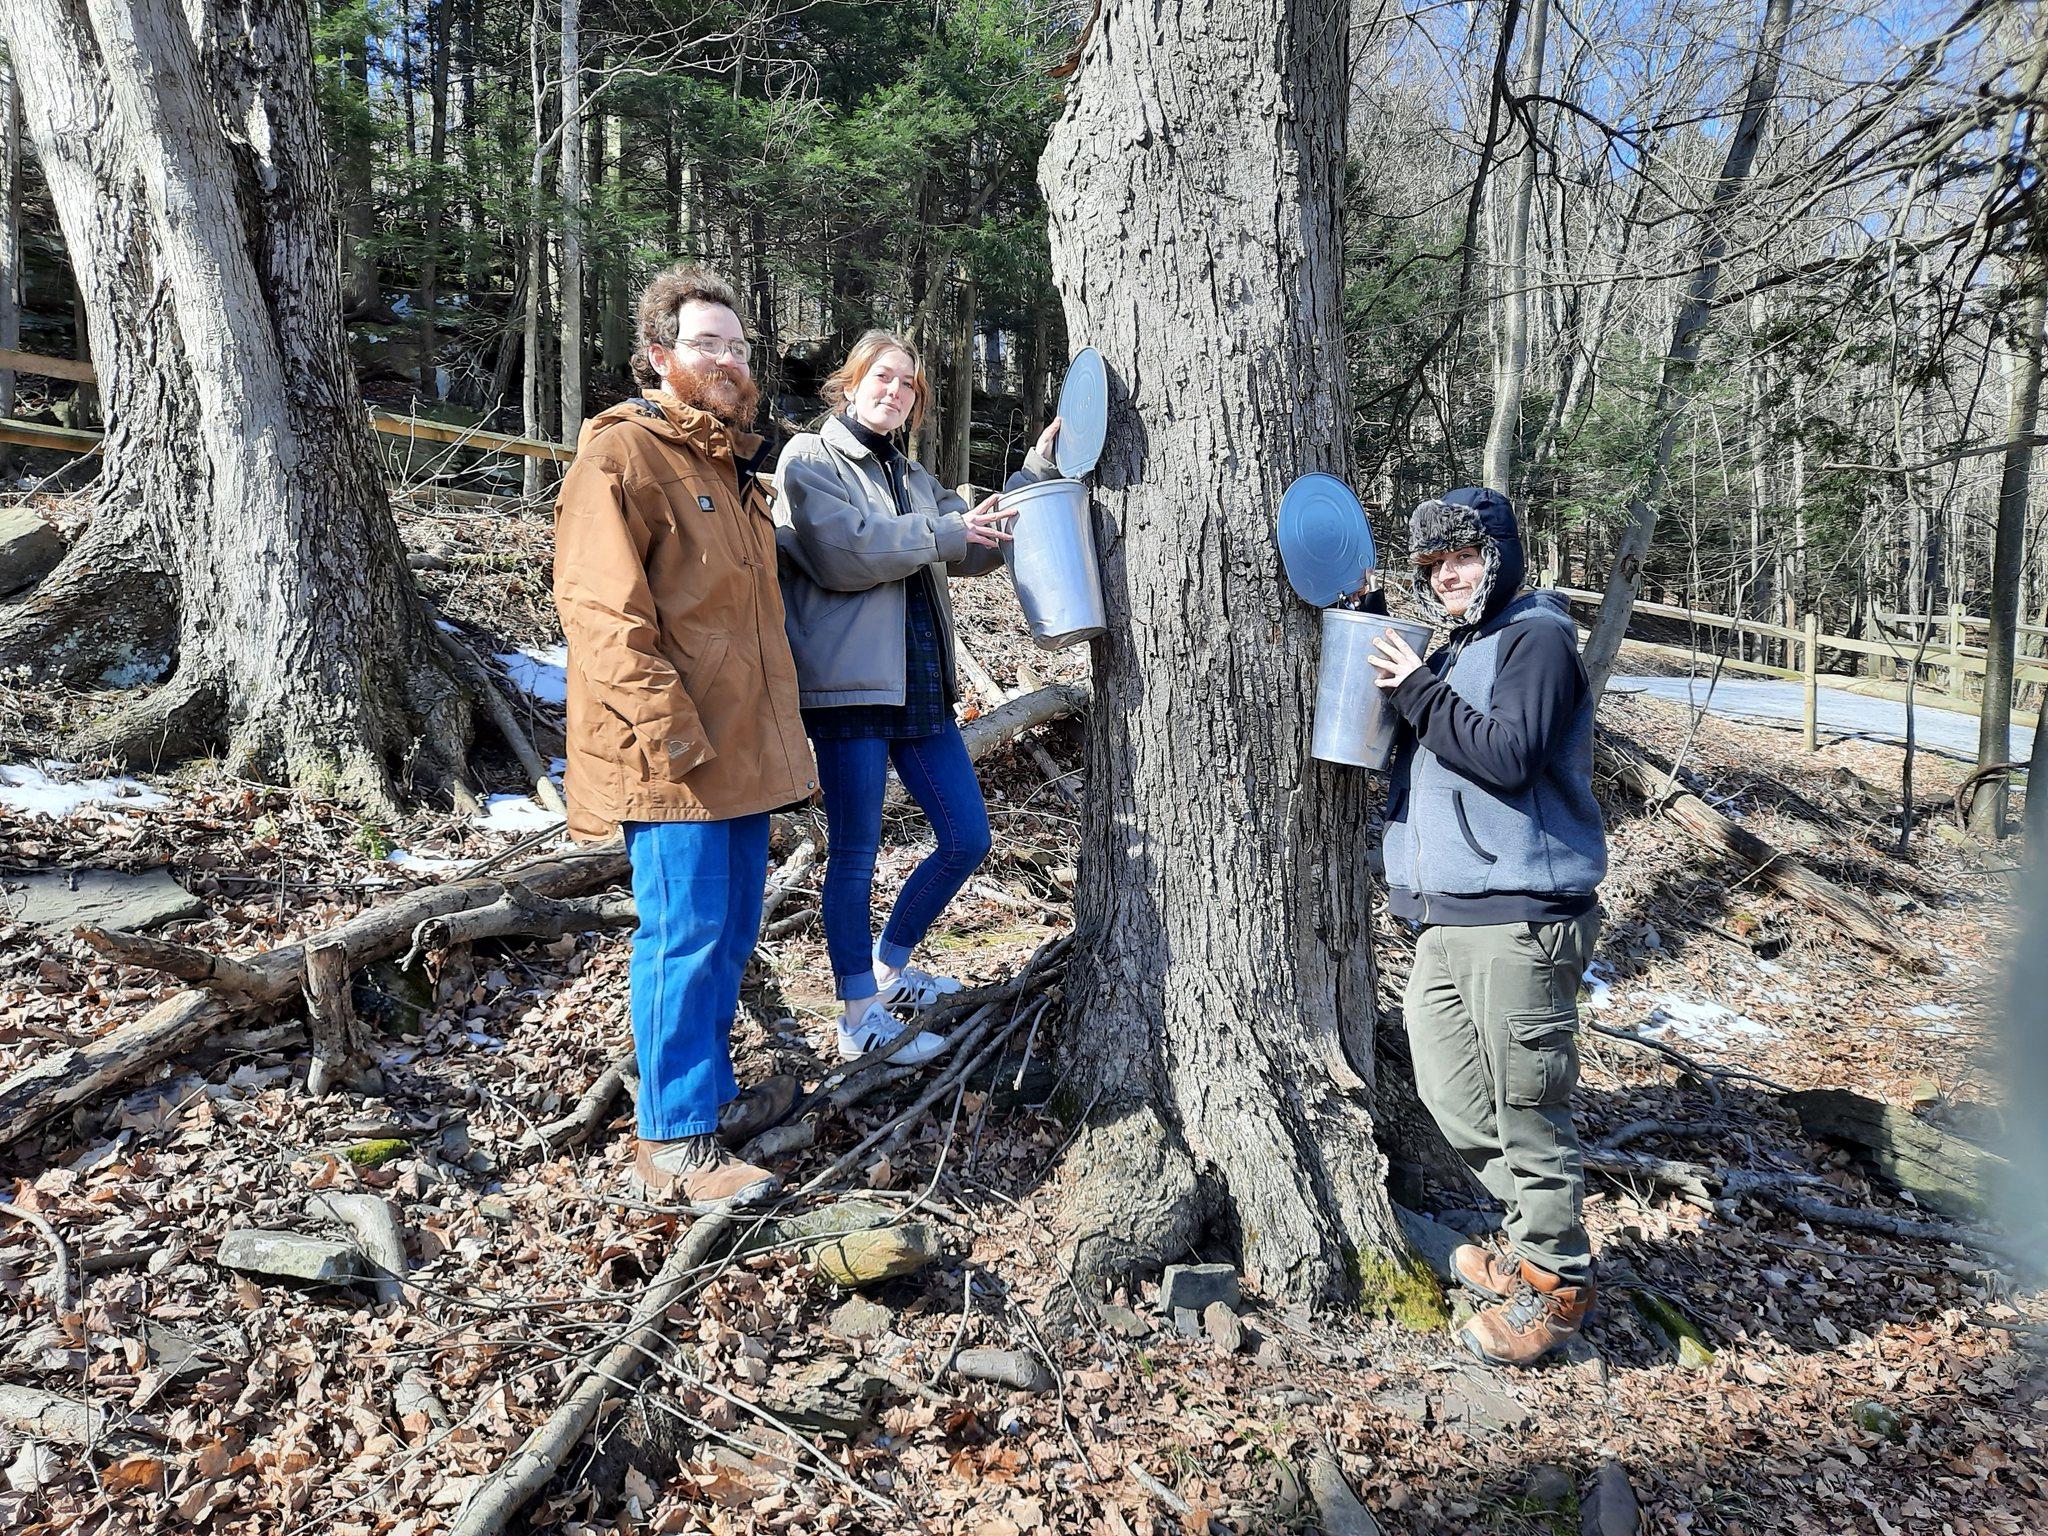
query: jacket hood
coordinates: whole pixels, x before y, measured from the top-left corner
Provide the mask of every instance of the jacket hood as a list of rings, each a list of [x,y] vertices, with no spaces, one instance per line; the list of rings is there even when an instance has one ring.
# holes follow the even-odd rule
[[[610,407],[585,421],[577,444],[579,453],[588,448],[596,436],[622,422],[629,422],[666,441],[709,455],[725,452],[743,464],[758,456],[764,439],[758,434],[734,431],[709,412],[679,404],[663,390],[650,390]]]
[[[1411,556],[1415,558],[1474,547],[1481,551],[1486,571],[1466,614],[1454,620],[1445,609],[1424,572],[1416,570],[1411,577],[1412,590],[1422,611],[1437,623],[1456,628],[1473,628],[1496,616],[1521,588],[1526,574],[1526,561],[1514,509],[1507,497],[1486,487],[1460,488],[1419,504],[1411,515]]]

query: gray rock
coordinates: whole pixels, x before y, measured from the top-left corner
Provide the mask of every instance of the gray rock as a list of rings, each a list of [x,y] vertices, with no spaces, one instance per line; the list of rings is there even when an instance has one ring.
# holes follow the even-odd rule
[[[1854,1402],[1849,1411],[1850,1420],[1862,1430],[1894,1442],[1903,1442],[1906,1437],[1905,1421],[1898,1411],[1876,1400],[1867,1399]]]
[[[1161,1280],[1157,1310],[1169,1316],[1180,1308],[1189,1308],[1198,1313],[1212,1303],[1220,1301],[1235,1309],[1240,1301],[1239,1279],[1234,1269],[1226,1264],[1167,1265]]]
[[[1420,1391],[1404,1388],[1394,1388],[1370,1396],[1368,1400],[1373,1406],[1391,1415],[1419,1424],[1427,1421],[1429,1414],[1428,1400]]]
[[[1609,1460],[1602,1463],[1581,1500],[1581,1536],[1635,1536],[1640,1528],[1640,1513],[1638,1503],[1624,1471],[1619,1463]]]
[[[487,1195],[478,1201],[477,1211],[485,1220],[502,1225],[509,1225],[517,1220],[517,1210],[512,1201],[502,1195]]]
[[[1576,1481],[1567,1469],[1552,1463],[1539,1463],[1531,1469],[1524,1481],[1521,1495],[1522,1499],[1539,1508],[1550,1510],[1561,1509],[1574,1495]]]
[[[139,931],[168,922],[206,915],[207,908],[173,879],[168,872],[160,869],[138,874],[99,869],[41,873],[8,880],[0,891],[0,909],[14,920],[61,931],[87,924],[118,931]]]
[[[1098,1321],[1105,1331],[1127,1339],[1140,1339],[1149,1335],[1153,1329],[1149,1323],[1130,1308],[1119,1305],[1103,1305],[1098,1312]]]
[[[1576,1374],[1593,1384],[1604,1385],[1608,1380],[1609,1374],[1606,1361],[1595,1346],[1581,1334],[1574,1334],[1562,1348],[1563,1357]]]
[[[16,592],[36,583],[53,568],[63,556],[66,546],[62,536],[40,516],[24,505],[0,506],[0,597]]]
[[[290,1232],[242,1228],[229,1231],[223,1238],[215,1258],[221,1266],[247,1275],[311,1285],[345,1285],[362,1278],[359,1252],[356,1245]]]
[[[891,1384],[884,1378],[862,1371],[845,1360],[827,1358],[812,1362],[767,1391],[766,1404],[773,1413],[799,1429],[846,1439],[854,1438],[872,1422],[877,1404],[891,1392]]]
[[[831,1313],[827,1323],[828,1333],[844,1340],[855,1341],[878,1338],[889,1332],[893,1326],[894,1316],[890,1309],[864,1296],[855,1294],[842,1303]]]
[[[1439,1280],[1449,1283],[1456,1283],[1456,1275],[1451,1266],[1450,1254],[1467,1239],[1463,1234],[1429,1217],[1396,1204],[1395,1213],[1403,1234]]]
[[[1526,1406],[1487,1373],[1461,1370],[1447,1382],[1437,1406],[1436,1416],[1440,1424],[1460,1427],[1469,1432],[1490,1434],[1519,1430],[1531,1421],[1532,1415]]]
[[[1188,1337],[1197,1337],[1201,1332],[1200,1315],[1191,1307],[1182,1306],[1174,1308],[1173,1319],[1176,1330],[1181,1334]]]
[[[1203,1329],[1219,1352],[1227,1355],[1237,1353],[1243,1346],[1245,1335],[1244,1325],[1236,1312],[1221,1301],[1209,1304],[1202,1312]]]

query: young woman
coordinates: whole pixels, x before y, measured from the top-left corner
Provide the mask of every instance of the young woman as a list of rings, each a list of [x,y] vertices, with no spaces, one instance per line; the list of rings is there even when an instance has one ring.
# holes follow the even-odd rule
[[[778,542],[789,641],[797,664],[803,719],[816,753],[829,838],[821,911],[838,996],[845,1009],[838,1031],[839,1051],[850,1059],[892,1041],[906,1027],[890,1011],[924,1009],[961,983],[909,964],[913,949],[991,848],[987,808],[952,712],[957,693],[948,577],[980,575],[998,567],[1007,535],[993,495],[971,509],[904,451],[929,409],[930,388],[914,349],[897,335],[874,330],[861,337],[823,391],[832,411],[816,432],[795,436],[779,462]],[[872,941],[872,888],[887,769],[891,763],[934,827],[938,845],[907,880],[877,945]],[[1052,478],[1053,422],[1006,488]],[[944,1047],[944,1038],[922,1031],[892,1058],[907,1065],[927,1061]]]

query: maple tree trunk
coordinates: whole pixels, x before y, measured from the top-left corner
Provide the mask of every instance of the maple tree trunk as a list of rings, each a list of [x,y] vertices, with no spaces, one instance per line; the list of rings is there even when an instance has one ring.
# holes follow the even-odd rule
[[[1163,13],[1108,6],[1097,17],[1039,171],[1051,205],[1052,260],[1073,342],[1099,346],[1114,372],[1111,439],[1096,477],[1109,634],[1097,643],[1067,1054],[1086,1114],[1067,1163],[1078,1275],[1097,1287],[1182,1256],[1207,1236],[1237,1247],[1256,1282],[1298,1299],[1346,1298],[1401,1248],[1370,1113],[1375,1018],[1371,889],[1363,852],[1368,776],[1308,758],[1319,617],[1284,587],[1272,529],[1279,493],[1300,471],[1344,471],[1348,430],[1339,308],[1346,37],[1321,4],[1193,0]]]
[[[407,568],[344,347],[331,187],[313,91],[308,18],[302,2],[250,12],[163,0],[10,0],[0,19],[20,76],[26,116],[85,302],[109,427],[93,523],[62,564],[24,601],[0,609],[0,660],[58,680],[167,678],[133,705],[86,729],[72,749],[153,760],[220,748],[235,771],[285,780],[374,810],[396,809],[400,785],[436,787],[458,773],[470,734],[468,697],[446,672]]]

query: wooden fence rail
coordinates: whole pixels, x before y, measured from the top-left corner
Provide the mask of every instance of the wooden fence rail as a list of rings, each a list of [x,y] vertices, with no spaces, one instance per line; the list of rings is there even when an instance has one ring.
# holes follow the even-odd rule
[[[1821,632],[1815,612],[1804,615],[1799,629],[1674,605],[1637,601],[1631,614],[1681,621],[1704,629],[1785,641],[1799,660],[1796,667],[1776,666],[1709,649],[1628,639],[1629,646],[1677,659],[1714,662],[1723,669],[1804,683],[1804,732],[1806,749],[1818,749],[1818,691],[1823,675],[1819,659],[1827,650],[1911,669],[1917,666],[1945,673],[1947,704],[1968,710],[1979,706],[1967,693],[1967,678],[1983,676],[1987,668],[1983,652],[1954,644],[1938,648],[1930,644],[1921,655],[1916,641],[1879,641]],[[2038,683],[2048,687],[2048,662],[2016,656],[2013,671],[2013,684]],[[1573,603],[1599,608],[1605,593],[1559,586],[1554,589]],[[2015,712],[2014,724],[2030,724],[2030,718]]]
[[[379,434],[394,438],[454,445],[483,452],[564,462],[574,459],[574,446],[370,409],[370,424]],[[85,454],[96,448],[103,434],[90,429],[57,427],[0,417],[0,442]],[[0,347],[0,370],[88,383],[97,377],[91,363],[73,359],[52,358]]]

